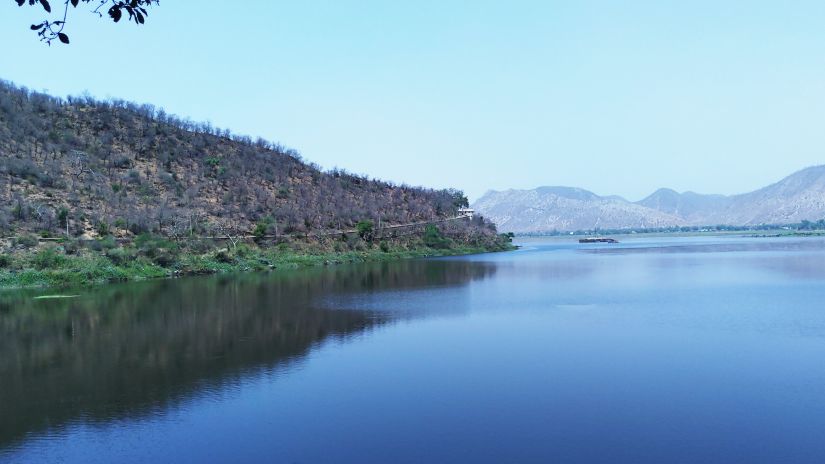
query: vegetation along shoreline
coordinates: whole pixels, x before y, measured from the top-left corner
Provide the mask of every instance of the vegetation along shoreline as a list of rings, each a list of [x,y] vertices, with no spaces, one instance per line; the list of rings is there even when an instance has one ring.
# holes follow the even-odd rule
[[[89,97],[58,98],[0,81],[0,238],[0,262],[0,288],[55,287],[188,275],[260,270],[411,257],[439,256],[509,249],[510,237],[498,234],[494,224],[470,210],[467,197],[457,189],[434,189],[384,181],[336,169],[326,170],[304,160],[298,152],[273,142],[238,135],[207,123],[196,123],[169,115],[160,108],[117,100],[100,101]]]
[[[247,242],[209,239],[200,240],[176,240],[144,233],[129,241],[120,243],[110,236],[92,240],[58,239],[54,242],[43,242],[35,236],[22,236],[11,240],[10,252],[0,254],[0,290],[86,286],[115,282],[133,281],[198,275],[290,269],[351,263],[385,261],[416,258],[450,256],[514,250],[509,234],[493,235],[462,242],[448,237],[435,225],[429,224],[420,233],[401,238],[377,240],[369,235],[369,229],[357,237],[351,247],[353,240],[344,236],[319,240],[291,240],[276,243],[252,240]]]

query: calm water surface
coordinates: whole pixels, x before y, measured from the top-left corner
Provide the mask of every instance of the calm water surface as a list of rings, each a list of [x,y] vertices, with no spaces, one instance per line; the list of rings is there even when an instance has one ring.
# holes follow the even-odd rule
[[[645,238],[614,245],[585,245],[559,240],[526,240],[518,252],[445,259],[407,261],[272,274],[159,281],[82,290],[74,299],[33,300],[34,293],[0,293],[0,462],[133,463],[155,462],[414,463],[549,463],[825,463],[825,242],[819,239]]]

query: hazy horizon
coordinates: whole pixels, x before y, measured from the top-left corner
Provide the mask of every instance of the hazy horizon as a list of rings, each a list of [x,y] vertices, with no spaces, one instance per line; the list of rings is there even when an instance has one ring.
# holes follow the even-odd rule
[[[579,186],[567,185],[538,185],[534,187],[520,188],[488,189],[481,194],[479,198],[491,192],[499,192],[511,190],[518,191],[525,191],[534,190],[542,188],[575,188],[589,191],[601,197],[605,197],[618,196],[626,200],[633,202],[637,202],[642,200],[662,189],[668,189],[673,190],[680,194],[692,193],[703,195],[716,195],[733,196],[750,193],[754,191],[777,183],[787,177],[807,169],[825,167],[825,164],[819,164],[802,167],[792,172],[781,175],[773,181],[750,190],[746,191],[729,193],[707,192],[697,191],[693,189],[682,190],[674,189],[668,186],[661,186],[656,188],[639,198],[630,198],[617,194],[609,192],[604,192]]]
[[[645,1],[613,6],[605,2],[557,3],[534,2],[498,3],[426,2],[408,6],[368,2],[326,2],[304,5],[252,2],[237,8],[207,2],[192,10],[179,3],[161,3],[142,27],[100,20],[78,8],[69,19],[70,46],[41,44],[27,26],[44,18],[42,8],[7,5],[0,19],[0,39],[10,45],[0,66],[0,76],[22,86],[60,96],[88,93],[99,98],[121,98],[162,107],[171,113],[295,147],[309,161],[399,183],[463,189],[473,201],[487,191],[565,185],[637,201],[660,188],[731,195],[759,189],[805,167],[822,164],[823,135],[818,123],[825,114],[825,65],[819,57],[824,41],[825,5],[804,1],[793,9],[767,2],[698,3],[674,6]]]

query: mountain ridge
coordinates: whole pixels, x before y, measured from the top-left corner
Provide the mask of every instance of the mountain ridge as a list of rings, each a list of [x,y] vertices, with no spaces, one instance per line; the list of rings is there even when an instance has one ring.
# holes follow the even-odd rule
[[[490,190],[472,204],[478,212],[496,223],[501,230],[520,233],[606,229],[624,229],[714,225],[743,226],[795,223],[805,220],[817,220],[825,217],[825,165],[817,165],[804,168],[774,183],[753,191],[734,195],[703,194],[688,190],[681,193],[666,187],[660,188],[641,200],[632,202],[615,195],[601,196],[587,190],[575,187],[545,186],[529,189]]]

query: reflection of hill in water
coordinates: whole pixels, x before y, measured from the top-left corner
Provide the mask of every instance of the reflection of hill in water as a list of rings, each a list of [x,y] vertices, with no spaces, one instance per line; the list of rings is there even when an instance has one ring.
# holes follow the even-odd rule
[[[498,264],[488,262],[446,259],[442,260],[412,261],[406,262],[409,270],[404,273],[373,273],[361,279],[357,285],[350,285],[342,291],[332,292],[314,299],[312,304],[325,308],[378,314],[395,320],[426,317],[430,315],[443,315],[467,312],[466,295],[460,291],[439,291],[462,286],[470,281],[487,278],[499,270]],[[411,280],[405,277],[409,274],[418,275],[417,280]],[[433,292],[439,292],[436,298]]]
[[[473,279],[486,277],[496,269],[488,264],[458,261],[407,261],[265,275],[181,279],[95,288],[74,299],[33,301],[30,294],[0,295],[0,449],[30,434],[61,426],[72,420],[104,421],[161,411],[175,403],[225,386],[254,371],[277,368],[302,358],[311,348],[331,336],[344,337],[390,321],[390,316],[382,313],[320,308],[313,302],[323,295],[380,290],[463,285]]]

